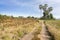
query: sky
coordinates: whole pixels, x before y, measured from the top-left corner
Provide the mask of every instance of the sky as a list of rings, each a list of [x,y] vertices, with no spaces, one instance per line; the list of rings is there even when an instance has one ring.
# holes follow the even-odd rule
[[[39,5],[42,4],[49,4],[47,5],[53,7],[53,11],[51,12],[55,18],[60,18],[60,0],[0,0],[0,14],[12,16],[22,16],[27,17],[28,16],[41,17],[43,15],[41,10],[39,9]]]

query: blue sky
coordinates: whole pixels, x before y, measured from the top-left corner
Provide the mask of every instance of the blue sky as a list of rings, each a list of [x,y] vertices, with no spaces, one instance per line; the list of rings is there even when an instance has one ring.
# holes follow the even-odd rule
[[[52,15],[53,13],[54,17],[59,18],[60,18],[60,0],[54,1],[56,0],[0,0],[0,14],[7,15],[20,16],[26,16],[24,17],[30,16],[41,17],[42,16],[42,12],[43,11],[39,10],[39,4],[48,4],[48,5],[53,7]]]

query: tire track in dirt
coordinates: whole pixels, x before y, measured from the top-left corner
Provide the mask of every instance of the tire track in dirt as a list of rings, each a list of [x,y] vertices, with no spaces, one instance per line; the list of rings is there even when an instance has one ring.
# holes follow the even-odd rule
[[[54,40],[52,35],[51,34],[48,30],[47,25],[46,26],[45,21],[42,21],[42,29],[40,33],[40,40]]]
[[[35,33],[38,27],[35,27],[31,32],[27,34],[22,38],[19,40],[32,40],[33,36],[34,38],[34,33]]]
[[[42,28],[40,33],[40,30],[37,29],[37,27],[34,28],[33,31],[30,32],[30,33],[24,36],[23,38],[21,38],[20,40],[54,40],[54,38],[53,35],[49,32],[48,28],[45,22],[45,21],[42,21]],[[35,30],[38,30],[38,31]],[[39,32],[38,32],[39,31]],[[40,34],[40,35],[39,35]]]

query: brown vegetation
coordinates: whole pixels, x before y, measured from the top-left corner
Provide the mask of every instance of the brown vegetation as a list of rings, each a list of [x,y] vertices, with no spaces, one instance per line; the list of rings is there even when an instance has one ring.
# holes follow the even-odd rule
[[[27,18],[9,18],[7,19],[0,19],[0,40],[17,40],[24,36],[26,34],[30,33],[33,29],[35,27],[37,27],[35,26],[39,24],[38,21],[38,20],[31,19]]]

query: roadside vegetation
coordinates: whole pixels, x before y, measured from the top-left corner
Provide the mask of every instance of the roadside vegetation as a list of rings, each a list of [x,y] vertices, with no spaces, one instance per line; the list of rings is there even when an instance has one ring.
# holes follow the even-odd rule
[[[50,27],[48,27],[50,32],[51,32],[52,35],[54,35],[54,39],[56,40],[60,40],[60,20],[49,20],[47,21],[46,21],[49,26]]]
[[[8,16],[4,15],[0,15],[0,40],[18,40],[24,36],[25,35],[31,32],[35,26],[36,27],[38,24],[40,27],[39,22],[37,19],[31,18],[18,17]]]

